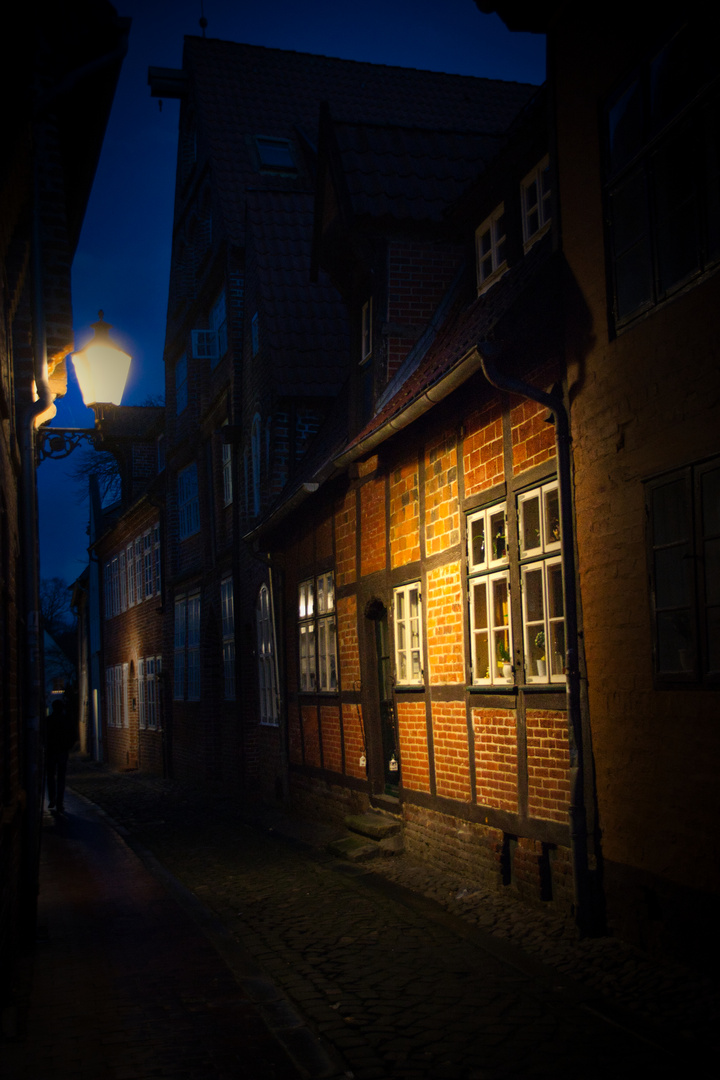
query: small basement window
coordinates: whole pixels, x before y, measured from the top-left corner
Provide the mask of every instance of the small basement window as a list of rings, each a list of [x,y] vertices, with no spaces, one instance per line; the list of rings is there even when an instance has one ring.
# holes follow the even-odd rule
[[[296,171],[296,165],[289,140],[256,135],[255,141],[261,169],[284,172],[285,171]]]

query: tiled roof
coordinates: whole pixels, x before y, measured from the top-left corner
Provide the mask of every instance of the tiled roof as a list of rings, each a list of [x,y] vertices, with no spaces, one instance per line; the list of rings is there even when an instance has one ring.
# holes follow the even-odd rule
[[[257,268],[263,356],[273,365],[275,390],[281,395],[302,396],[335,396],[347,374],[348,334],[346,310],[338,294],[323,271],[317,283],[310,282],[310,255],[313,220],[313,195],[303,192],[256,190],[247,194],[248,245]]]
[[[551,258],[552,248],[552,237],[548,234],[533,246],[524,258],[508,272],[487,292],[476,298],[468,307],[458,300],[453,311],[423,356],[419,357],[415,368],[410,364],[403,365],[396,375],[397,390],[387,403],[345,448],[345,452],[357,447],[391,420],[397,417],[426,391],[437,383],[447,374],[480,342],[494,339],[499,321],[510,313],[519,297],[527,295],[527,290],[538,283],[549,286],[552,293],[552,283],[557,281]],[[552,313],[546,305],[544,316],[552,321]],[[539,325],[537,348],[541,348]]]
[[[427,129],[428,133],[449,130],[490,136],[502,134],[536,89],[531,85],[387,66],[189,36],[185,41],[184,67],[191,74],[199,123],[207,139],[215,180],[222,205],[225,226],[232,241],[242,242],[244,218],[243,197],[247,187],[297,187],[297,180],[259,173],[253,157],[250,135],[295,139],[299,131],[312,143],[316,141],[320,102],[327,102],[331,116],[340,121]],[[299,161],[300,180],[308,187],[311,179]]]
[[[454,202],[496,154],[502,141],[500,136],[454,131],[433,131],[422,128],[335,122],[332,128],[342,164],[345,182],[355,214],[375,218],[392,217],[394,221],[409,220],[439,221],[449,204]]]

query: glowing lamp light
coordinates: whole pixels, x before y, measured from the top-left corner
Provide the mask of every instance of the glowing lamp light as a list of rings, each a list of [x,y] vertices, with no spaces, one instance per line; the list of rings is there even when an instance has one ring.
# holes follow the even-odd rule
[[[128,376],[131,357],[110,340],[109,331],[111,324],[104,322],[104,313],[101,309],[98,322],[91,324],[95,335],[85,347],[72,355],[72,359],[85,406],[91,407],[97,404],[109,404],[120,405]]]

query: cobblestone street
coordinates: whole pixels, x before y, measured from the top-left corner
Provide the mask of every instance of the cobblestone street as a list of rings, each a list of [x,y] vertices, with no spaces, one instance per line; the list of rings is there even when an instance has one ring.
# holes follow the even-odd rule
[[[255,999],[269,1025],[279,1033],[291,1053],[302,1022],[320,1042],[314,1060],[307,1059],[307,1039],[295,1057],[305,1075],[371,1078],[462,1078],[477,1080],[513,1077],[703,1076],[703,1041],[718,1030],[712,1019],[716,1001],[711,983],[677,969],[662,972],[628,948],[610,940],[577,944],[561,922],[482,894],[482,890],[409,862],[406,856],[358,866],[331,858],[323,848],[333,829],[285,820],[245,822],[231,800],[155,778],[113,772],[75,760],[68,777],[71,788],[103,809],[117,829],[193,913],[233,967],[233,949],[239,947],[268,978],[255,979]],[[636,1011],[619,994],[601,997],[592,984],[623,990]],[[516,947],[524,939],[545,962]],[[253,996],[253,979],[246,979],[243,988]],[[648,1022],[654,1012],[664,1024]],[[640,983],[649,988],[640,1002]]]

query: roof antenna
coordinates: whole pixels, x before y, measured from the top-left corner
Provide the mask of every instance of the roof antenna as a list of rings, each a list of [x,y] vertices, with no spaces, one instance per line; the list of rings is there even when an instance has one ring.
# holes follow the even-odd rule
[[[206,36],[206,33],[205,33],[208,22],[204,14],[204,4],[203,0],[201,0],[201,16],[199,20],[199,24],[201,28],[203,40]]]

